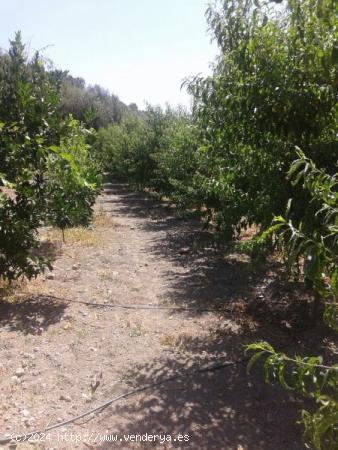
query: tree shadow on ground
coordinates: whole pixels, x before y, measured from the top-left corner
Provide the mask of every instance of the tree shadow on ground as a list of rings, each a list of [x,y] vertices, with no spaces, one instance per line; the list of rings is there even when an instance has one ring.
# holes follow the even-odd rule
[[[68,304],[47,295],[37,295],[18,302],[12,303],[0,300],[0,325],[7,327],[11,331],[19,331],[25,334],[39,335],[50,326],[60,321]]]
[[[40,241],[38,247],[32,250],[32,255],[42,257],[48,259],[52,263],[56,258],[62,254],[62,246],[61,242],[53,242],[49,239],[47,234],[46,236],[46,229],[40,229]]]
[[[125,185],[110,183],[106,185],[107,202],[113,201],[115,205],[114,209],[118,214],[138,219],[149,219],[140,221],[140,228],[153,234],[151,243],[146,245],[145,252],[171,261],[175,268],[164,274],[167,290],[161,300],[166,303],[197,308],[217,308],[230,310],[232,314],[243,315],[244,312],[258,323],[265,324],[267,319],[291,335],[307,329],[309,325],[310,306],[313,296],[311,292],[305,290],[303,283],[286,281],[283,266],[278,261],[270,259],[265,264],[253,264],[247,256],[229,253],[230,246],[216,244],[212,230],[206,230],[200,220],[175,216],[175,209],[169,202],[160,202],[151,195],[141,192],[133,192]]]
[[[283,279],[283,268],[278,262],[271,260],[264,264],[255,266],[244,255],[230,255],[226,246],[216,246],[212,232],[204,229],[200,221],[175,217],[174,210],[170,205],[160,203],[147,194],[130,192],[126,186],[110,185],[108,194],[114,195],[114,211],[121,215],[142,220],[136,222],[136,227],[149,232],[152,239],[145,244],[144,251],[158,259],[171,260],[173,268],[164,273],[164,282],[167,289],[161,301],[196,308],[225,309],[212,324],[216,327],[202,336],[189,336],[184,329],[167,339],[166,347],[159,357],[143,364],[132,367],[123,375],[128,386],[126,390],[158,382],[174,375],[183,375],[215,363],[243,358],[243,345],[264,339],[279,349],[284,349],[292,354],[301,349],[300,354],[315,353],[322,344],[317,332],[313,343],[310,337],[314,335],[313,330],[300,332],[305,319],[310,296],[299,283],[291,283]],[[189,443],[158,444],[150,443],[116,443],[116,447],[125,449],[182,448],[194,448],[202,450],[303,450],[301,427],[295,424],[304,403],[295,394],[280,387],[265,384],[260,364],[249,377],[246,373],[245,363],[218,370],[195,373],[155,387],[144,393],[123,401],[104,411],[99,418],[100,425],[109,432],[121,435],[154,434],[189,435]],[[185,312],[187,318],[204,312]],[[99,446],[100,450],[111,448],[112,443]]]
[[[48,240],[41,242],[38,249],[37,248],[36,254],[39,256],[47,258],[52,261],[53,261],[59,256],[62,254],[61,243],[53,242],[52,242]]]
[[[168,352],[161,357],[130,369],[125,373],[124,380],[130,385],[129,389],[154,383],[172,376],[179,376],[178,379],[150,389],[142,394],[115,405],[102,413],[99,420],[101,425],[111,433],[116,433],[120,435],[152,434],[171,435],[174,439],[178,434],[189,435],[189,442],[168,444],[164,446],[156,443],[126,445],[121,443],[116,445],[117,448],[195,448],[201,450],[303,450],[301,428],[294,424],[299,417],[298,412],[303,403],[291,393],[274,386],[266,385],[258,367],[251,376],[246,375],[245,362],[235,365],[201,373],[192,373],[198,369],[234,359],[243,341],[243,336],[223,335],[218,334],[209,339],[201,338],[186,339],[179,348]],[[111,448],[111,444],[102,444],[100,450]],[[186,376],[187,372],[193,375]]]

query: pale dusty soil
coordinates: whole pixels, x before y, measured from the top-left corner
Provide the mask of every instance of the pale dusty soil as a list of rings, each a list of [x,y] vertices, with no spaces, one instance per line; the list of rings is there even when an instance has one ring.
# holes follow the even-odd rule
[[[45,247],[54,258],[54,280],[45,275],[26,285],[19,287],[5,300],[0,302],[0,363],[1,435],[35,430],[67,419],[86,411],[117,395],[172,375],[185,374],[214,363],[236,360],[243,357],[243,344],[263,337],[279,346],[300,346],[304,352],[315,345],[305,331],[294,333],[302,314],[295,314],[294,322],[286,322],[273,301],[277,299],[283,307],[283,299],[294,294],[294,287],[278,285],[277,277],[278,267],[261,268],[256,272],[244,257],[224,257],[224,250],[213,247],[208,231],[203,231],[200,222],[176,218],[170,205],[158,204],[147,195],[132,193],[123,185],[107,184],[96,206],[96,216],[93,229],[76,235],[69,234],[67,243],[61,245],[59,231],[51,233]],[[305,448],[301,439],[301,429],[295,423],[301,402],[298,398],[277,388],[265,385],[259,372],[247,377],[243,364],[187,376],[119,401],[106,409],[74,424],[51,431],[50,440],[38,443],[19,443],[17,448],[65,449],[110,448],[137,449],[169,448],[206,450],[300,450]],[[170,434],[174,439],[179,434],[189,435],[188,443],[95,443],[98,434]],[[200,308],[224,308],[225,312],[114,309],[85,305],[81,302],[134,305],[173,305]],[[87,443],[61,442],[72,432],[83,437],[94,432]],[[18,380],[12,378],[21,366],[25,372]],[[99,382],[96,391],[90,388]]]

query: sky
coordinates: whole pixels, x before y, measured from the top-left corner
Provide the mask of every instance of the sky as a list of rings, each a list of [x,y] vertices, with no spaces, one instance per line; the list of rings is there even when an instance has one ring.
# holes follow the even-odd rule
[[[88,84],[99,84],[118,96],[126,104],[134,102],[142,109],[146,102],[163,105],[167,102],[173,105],[181,104],[189,106],[190,99],[186,91],[180,89],[183,79],[193,75],[210,73],[210,64],[215,58],[217,51],[216,45],[211,43],[204,14],[208,0],[10,0],[0,0],[0,48],[8,49],[9,39],[13,38],[15,31],[20,30],[30,52],[47,47],[43,54],[52,60],[56,68],[70,71],[70,75],[83,77]]]

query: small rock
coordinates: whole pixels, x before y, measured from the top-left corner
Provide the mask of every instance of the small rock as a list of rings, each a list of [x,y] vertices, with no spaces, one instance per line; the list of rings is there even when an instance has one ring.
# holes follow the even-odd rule
[[[46,276],[46,280],[47,279],[53,280],[55,277],[56,276],[52,273],[48,273]]]
[[[281,323],[281,325],[287,329],[292,329],[292,325],[290,324],[291,323],[285,320],[282,320]]]
[[[64,314],[61,319],[64,320],[71,320],[72,318],[73,317],[69,314]]]
[[[66,395],[61,394],[63,395],[60,396],[60,400],[66,401],[67,402],[71,402],[72,400],[70,396]]]
[[[189,253],[189,249],[190,251],[189,247],[184,247],[180,249],[179,252],[181,254],[185,254]]]
[[[25,409],[24,409],[20,411],[20,414],[25,417],[28,417],[29,415],[29,411]]]
[[[25,373],[25,372],[24,368],[21,367],[17,369],[15,373],[16,376],[18,377],[22,377]]]
[[[86,403],[90,403],[91,402],[91,398],[87,395],[86,394],[82,394],[82,398],[84,399]]]
[[[15,385],[18,384],[22,383],[21,382],[21,380],[16,376],[12,376],[11,379],[11,383]]]
[[[77,270],[81,267],[80,266],[79,264],[75,264],[72,266],[72,270]]]

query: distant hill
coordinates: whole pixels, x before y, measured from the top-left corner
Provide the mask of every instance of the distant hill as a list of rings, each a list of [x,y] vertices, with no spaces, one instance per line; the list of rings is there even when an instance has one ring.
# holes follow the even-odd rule
[[[96,129],[106,126],[110,124],[119,122],[125,113],[130,112],[138,114],[143,114],[138,109],[137,105],[133,103],[128,106],[119,99],[117,95],[111,93],[106,89],[98,85],[87,85],[84,79],[80,77],[74,77],[67,71],[52,69],[48,72],[51,79],[60,93],[61,100],[60,105],[61,113],[65,115],[71,114],[77,119]],[[7,51],[0,48],[0,83],[9,60]]]
[[[106,89],[98,85],[91,86],[86,84],[84,79],[79,77],[75,78],[66,72],[62,74],[62,80],[60,88],[61,92],[61,110],[66,114],[72,114],[77,119],[87,123],[97,129],[120,121],[123,115],[129,110],[128,106],[119,100],[118,96],[112,94]],[[130,110],[135,110],[133,105]]]

